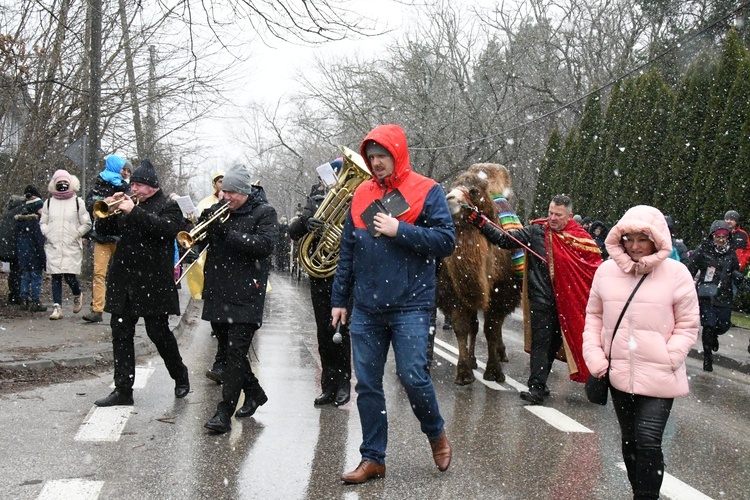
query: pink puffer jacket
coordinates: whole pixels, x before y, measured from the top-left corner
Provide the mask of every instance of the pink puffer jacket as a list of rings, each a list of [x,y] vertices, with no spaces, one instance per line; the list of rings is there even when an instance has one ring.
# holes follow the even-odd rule
[[[654,397],[671,398],[687,395],[689,391],[685,362],[691,346],[695,343],[699,327],[699,305],[691,274],[683,264],[668,258],[671,248],[671,237],[662,213],[653,207],[637,206],[630,209],[612,229],[606,239],[606,246],[611,258],[600,266],[594,277],[586,313],[586,323],[583,335],[583,354],[590,373],[603,376],[607,368],[613,329],[628,298],[644,272],[648,274],[627,309],[614,338],[610,374],[611,385],[622,392]],[[647,232],[655,243],[657,252],[635,263],[627,254],[621,242],[623,234]]]

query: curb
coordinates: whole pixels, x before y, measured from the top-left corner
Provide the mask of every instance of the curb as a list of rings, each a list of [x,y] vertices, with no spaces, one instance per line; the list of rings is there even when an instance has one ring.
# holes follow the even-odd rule
[[[713,353],[713,363],[715,366],[719,366],[738,372],[750,375],[750,363],[735,360],[726,356],[722,356],[719,352]],[[702,361],[703,361],[703,353],[694,348],[690,350],[689,357]]]
[[[110,342],[105,349],[95,354],[77,355],[56,359],[41,359],[21,361],[0,362],[0,369],[7,371],[38,370],[45,370],[57,367],[81,367],[92,366],[102,362],[111,363],[114,359]],[[156,348],[147,335],[143,326],[139,324],[138,329],[144,334],[143,338],[134,340],[135,356],[146,356],[156,353]],[[198,306],[191,296],[185,308],[181,313],[179,321],[173,330],[176,339],[180,338],[186,328],[186,317],[192,315],[194,309]]]

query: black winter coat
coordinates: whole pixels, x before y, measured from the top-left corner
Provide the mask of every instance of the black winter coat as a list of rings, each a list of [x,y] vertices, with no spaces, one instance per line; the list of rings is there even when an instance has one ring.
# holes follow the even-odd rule
[[[500,231],[490,224],[485,224],[481,229],[483,233],[491,243],[505,249],[523,248],[518,243],[509,237],[509,234],[542,257],[547,260],[547,253],[545,241],[545,226],[540,224],[531,224],[521,229],[516,230]],[[529,292],[529,300],[532,306],[552,309],[556,308],[556,301],[550,277],[549,269],[547,263],[530,253],[527,255],[525,272],[527,276]]]
[[[40,217],[38,213],[25,210],[22,213],[15,216],[16,224],[17,261],[19,268],[23,271],[44,271],[46,263],[46,256],[44,246],[45,242],[45,238],[41,231],[40,224]]]
[[[102,243],[115,242],[119,239],[114,236],[104,236],[99,233],[97,229],[98,222],[94,217],[93,210],[93,206],[95,202],[111,197],[120,192],[127,192],[129,186],[124,183],[120,186],[116,186],[97,175],[95,185],[87,194],[85,200],[85,206],[90,215],[93,222],[92,229],[87,236],[97,242]]]
[[[710,268],[713,268],[711,283],[718,284],[718,292],[715,298],[699,299],[701,308],[708,305],[722,307],[731,307],[734,299],[734,286],[740,286],[743,277],[739,271],[739,263],[735,252],[731,249],[724,253],[719,253],[712,241],[704,241],[697,249],[690,253],[687,265],[690,272],[694,277],[700,270],[699,282],[704,282]]]
[[[203,309],[202,320],[220,323],[254,323],[261,326],[271,257],[278,238],[278,219],[275,209],[268,204],[262,192],[255,200],[250,200],[236,210],[231,212],[228,221],[221,223],[228,230],[224,239],[209,227],[208,235],[208,247],[204,269]]]
[[[16,223],[15,216],[21,214],[24,210],[24,202],[22,197],[17,199],[11,199],[0,223],[0,261],[15,262],[17,254],[16,233]]]
[[[110,262],[106,286],[106,302],[105,311],[113,314],[143,317],[170,314],[180,315],[179,301],[174,276],[175,237],[185,224],[179,205],[159,190],[154,195],[133,208],[129,214],[122,214],[98,220],[97,228],[104,236],[119,236],[120,240]]]

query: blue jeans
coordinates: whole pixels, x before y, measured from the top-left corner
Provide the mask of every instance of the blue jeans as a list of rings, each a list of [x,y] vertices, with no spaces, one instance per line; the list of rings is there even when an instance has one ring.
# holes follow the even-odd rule
[[[33,302],[39,302],[42,280],[42,270],[23,270],[21,275],[20,296],[21,299],[27,299]]]
[[[53,298],[53,302],[60,305],[62,302],[62,280],[64,279],[70,288],[74,296],[80,296],[81,292],[79,283],[75,274],[64,274],[51,274],[51,285]]]
[[[350,329],[354,366],[357,382],[355,389],[358,395],[357,404],[360,416],[363,439],[360,449],[362,459],[384,465],[387,443],[388,423],[383,385],[384,369],[390,345],[392,343],[396,364],[396,372],[405,390],[414,414],[421,423],[421,430],[430,439],[437,439],[443,432],[444,422],[440,414],[432,381],[427,370],[427,349],[430,319],[428,311],[397,312],[378,314],[368,314],[355,306],[352,315]]]

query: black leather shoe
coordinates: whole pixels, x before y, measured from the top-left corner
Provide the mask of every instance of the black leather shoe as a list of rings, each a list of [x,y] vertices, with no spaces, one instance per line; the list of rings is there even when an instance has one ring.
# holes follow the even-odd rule
[[[231,417],[225,413],[217,411],[215,415],[207,422],[204,425],[204,427],[217,433],[221,433],[222,434],[231,431]]]
[[[95,401],[95,405],[100,407],[121,406],[132,406],[134,403],[132,392],[119,391],[117,388],[111,394],[104,398]]]
[[[241,408],[236,411],[235,416],[239,418],[243,418],[252,416],[258,408],[264,404],[269,400],[267,396],[264,392],[262,395],[252,399],[248,400],[246,395],[245,404]]]
[[[332,403],[335,401],[336,393],[335,395],[334,391],[327,390],[322,392],[319,396],[315,398],[314,403],[316,405],[324,405]]]
[[[534,405],[541,405],[544,401],[544,397],[542,393],[535,390],[529,391],[524,391],[520,393],[520,398]]]
[[[341,387],[336,391],[335,398],[334,402],[335,406],[340,406],[346,404],[350,399],[350,390],[348,386],[346,387]]]
[[[205,376],[220,385],[223,383],[223,379],[225,374],[225,368],[220,365],[216,365],[206,372]]]
[[[176,398],[183,398],[188,395],[190,391],[190,387],[188,373],[186,368],[185,375],[176,381],[174,393]]]

